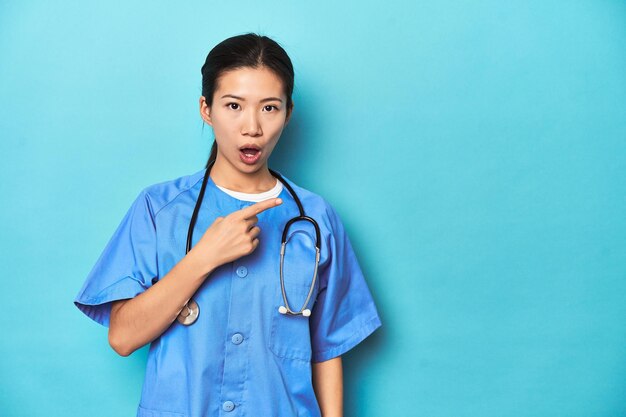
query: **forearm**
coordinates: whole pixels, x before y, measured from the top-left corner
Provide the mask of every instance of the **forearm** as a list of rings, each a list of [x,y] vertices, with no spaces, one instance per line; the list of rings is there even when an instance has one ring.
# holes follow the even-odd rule
[[[340,356],[327,361],[316,363],[312,363],[312,369],[313,385],[320,409],[323,417],[343,417],[343,381],[342,360]]]
[[[150,342],[162,334],[171,324],[175,320],[187,301],[190,299],[214,268],[208,265],[206,261],[200,262],[193,249],[162,278],[144,292],[131,299],[120,300],[113,303],[111,310],[108,339],[110,344],[116,352],[123,356],[128,356],[137,349]]]

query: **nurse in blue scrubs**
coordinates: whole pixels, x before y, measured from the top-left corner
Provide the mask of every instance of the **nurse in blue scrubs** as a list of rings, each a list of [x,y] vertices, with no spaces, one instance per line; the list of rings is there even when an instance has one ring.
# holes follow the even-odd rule
[[[382,324],[377,310],[339,215],[325,199],[282,176],[300,198],[306,214],[319,223],[321,243],[318,274],[308,306],[311,316],[282,314],[278,310],[284,304],[280,276],[281,235],[287,221],[300,213],[293,197],[268,168],[268,160],[293,112],[294,70],[285,50],[269,37],[247,34],[226,39],[211,50],[202,69],[202,94],[199,105],[201,118],[214,129],[215,140],[207,166],[213,162],[194,228],[191,251],[185,252],[188,227],[207,170],[148,186],[140,192],[99,257],[73,303],[90,318],[108,328],[109,344],[123,357],[150,343],[143,389],[137,410],[138,417],[305,416],[342,415],[342,378],[341,355],[356,346]],[[306,300],[314,274],[316,233],[311,223],[297,222],[289,229],[284,264],[284,288],[292,309],[298,310]],[[178,319],[191,299],[200,308],[197,320],[188,326]]]

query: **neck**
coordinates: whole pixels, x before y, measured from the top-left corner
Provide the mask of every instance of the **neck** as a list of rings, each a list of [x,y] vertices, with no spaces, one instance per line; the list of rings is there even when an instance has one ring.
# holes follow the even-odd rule
[[[210,176],[214,183],[220,186],[234,191],[246,193],[258,193],[270,190],[275,186],[277,179],[270,173],[266,162],[261,168],[253,172],[245,172],[238,169],[230,163],[218,153],[214,164],[210,172]]]

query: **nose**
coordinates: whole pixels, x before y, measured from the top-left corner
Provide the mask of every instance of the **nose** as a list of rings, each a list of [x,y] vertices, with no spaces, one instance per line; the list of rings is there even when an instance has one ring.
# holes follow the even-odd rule
[[[245,118],[242,128],[242,134],[252,136],[258,136],[263,134],[262,130],[258,115],[257,115],[256,111],[252,110],[253,111],[249,111]]]

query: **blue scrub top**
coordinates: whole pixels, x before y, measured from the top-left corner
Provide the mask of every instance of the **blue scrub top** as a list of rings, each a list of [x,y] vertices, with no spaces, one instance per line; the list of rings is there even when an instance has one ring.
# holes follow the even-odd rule
[[[284,203],[258,214],[259,244],[252,253],[215,269],[198,289],[194,297],[200,308],[199,318],[191,326],[185,326],[176,321],[160,336],[150,344],[143,387],[137,417],[321,416],[312,383],[311,363],[324,361],[340,356],[358,344],[382,324],[376,307],[339,216],[326,200],[283,177],[299,196],[306,213],[318,222],[321,233],[321,252],[317,282],[308,306],[312,312],[311,317],[284,315],[277,311],[283,303],[279,272],[281,236],[285,223],[299,213],[294,199],[285,186],[279,196]],[[187,230],[205,173],[204,169],[193,174],[146,187],[135,200],[89,274],[73,303],[89,317],[108,328],[112,301],[132,298],[150,288],[185,256]],[[310,222],[295,222],[290,229],[284,264],[285,289],[292,310],[299,311],[308,293],[314,269],[315,233]],[[194,246],[217,216],[224,216],[255,203],[238,199],[219,189],[210,176],[192,237]]]

